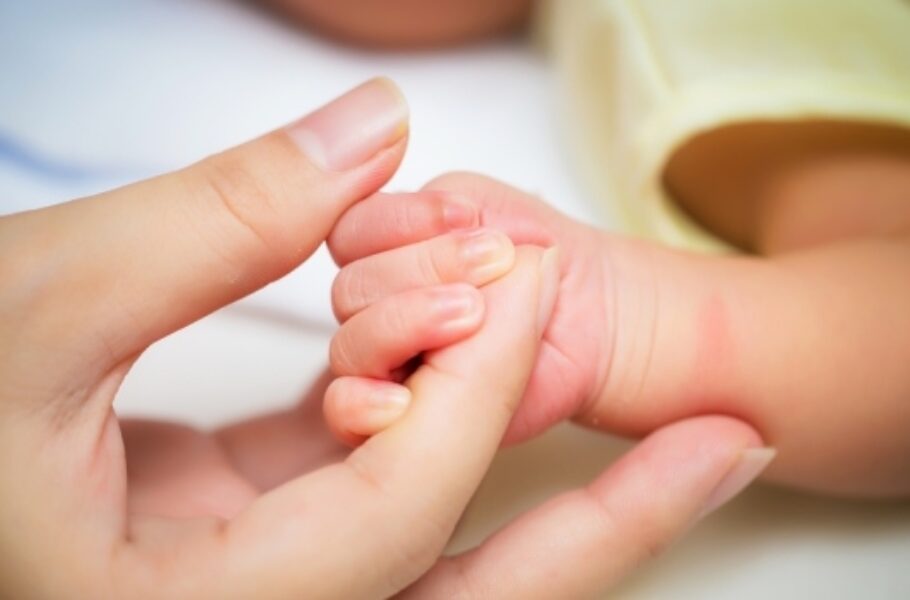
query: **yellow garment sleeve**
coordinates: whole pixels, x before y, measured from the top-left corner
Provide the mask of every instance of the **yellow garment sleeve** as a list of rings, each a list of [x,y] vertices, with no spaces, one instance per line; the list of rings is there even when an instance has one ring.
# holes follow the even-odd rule
[[[720,250],[726,246],[690,219],[669,197],[660,183],[664,167],[674,151],[698,134],[724,125],[755,120],[845,119],[910,126],[910,0],[552,0],[543,12],[545,29],[580,146],[583,166],[598,194],[618,204],[620,215],[630,232],[691,249]]]

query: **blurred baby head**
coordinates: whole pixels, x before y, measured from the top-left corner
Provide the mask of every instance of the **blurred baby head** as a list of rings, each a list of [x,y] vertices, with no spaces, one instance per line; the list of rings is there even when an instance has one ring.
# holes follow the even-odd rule
[[[381,47],[426,47],[448,45],[488,37],[519,27],[525,21],[532,0],[500,0],[492,2],[485,0],[336,0],[330,3],[319,0],[261,0],[296,21],[348,42]]]

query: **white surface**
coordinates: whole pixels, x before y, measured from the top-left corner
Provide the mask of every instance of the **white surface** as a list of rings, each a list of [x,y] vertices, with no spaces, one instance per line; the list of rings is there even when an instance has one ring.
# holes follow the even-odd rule
[[[400,82],[412,105],[412,142],[405,164],[390,187],[412,189],[440,172],[456,169],[479,170],[538,193],[574,216],[593,221],[599,214],[574,185],[570,165],[566,164],[546,68],[524,43],[515,41],[464,50],[417,55],[373,54],[338,47],[278,25],[238,3],[210,0],[80,1],[0,2],[0,179],[0,213],[31,207],[90,192],[178,166],[290,120],[362,80],[380,73]],[[729,506],[667,555],[632,579],[617,595],[624,598],[909,598],[910,590],[910,506],[859,505],[804,497],[760,488]],[[314,260],[270,288],[167,339],[145,355],[127,381],[118,404],[120,411],[182,419],[206,426],[293,402],[322,365],[332,324],[327,294],[334,269],[322,252]],[[614,440],[564,427],[499,457],[453,544],[467,546],[512,515],[558,490],[585,482],[611,460],[621,448]]]

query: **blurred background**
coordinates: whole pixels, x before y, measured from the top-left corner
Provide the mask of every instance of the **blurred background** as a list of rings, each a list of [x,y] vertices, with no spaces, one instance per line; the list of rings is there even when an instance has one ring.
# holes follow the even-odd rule
[[[537,194],[574,217],[611,230],[616,220],[579,178],[568,142],[559,86],[535,37],[523,32],[526,2],[472,2],[488,7],[481,23],[462,22],[447,11],[458,2],[397,1],[410,6],[411,21],[382,21],[385,2],[367,1],[345,21],[325,7],[357,4],[277,0],[269,7],[225,0],[0,0],[0,214],[35,208],[98,191],[176,168],[286,123],[371,76],[388,75],[401,86],[412,108],[412,132],[407,158],[388,189],[412,189],[451,169],[480,171]],[[617,592],[620,598],[910,598],[910,508],[906,504],[865,504],[821,499],[759,486],[727,507]],[[128,378],[117,405],[119,412],[177,419],[206,427],[294,402],[325,364],[327,341],[334,328],[328,293],[335,268],[324,251],[282,281],[152,347]],[[534,442],[502,452],[458,532],[452,549],[471,545],[509,518],[555,492],[589,480],[624,449],[626,443],[562,425]]]

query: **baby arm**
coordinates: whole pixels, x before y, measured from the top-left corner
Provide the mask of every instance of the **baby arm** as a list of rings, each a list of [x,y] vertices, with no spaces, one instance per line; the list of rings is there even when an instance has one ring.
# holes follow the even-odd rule
[[[513,422],[509,436],[512,441],[526,438],[562,418],[572,417],[593,427],[638,436],[672,421],[699,414],[729,414],[751,422],[780,454],[768,473],[771,479],[816,490],[849,495],[888,496],[910,493],[910,400],[910,238],[899,236],[852,240],[794,252],[773,259],[698,256],[605,234],[569,219],[517,190],[479,176],[455,174],[434,181],[417,199],[378,196],[354,207],[341,221],[329,241],[340,264],[358,261],[362,269],[394,247],[422,242],[443,233],[442,221],[416,217],[438,208],[451,198],[470,198],[482,224],[504,230],[516,242],[560,246],[561,291],[523,404]],[[355,226],[364,232],[359,237],[345,234]]]

